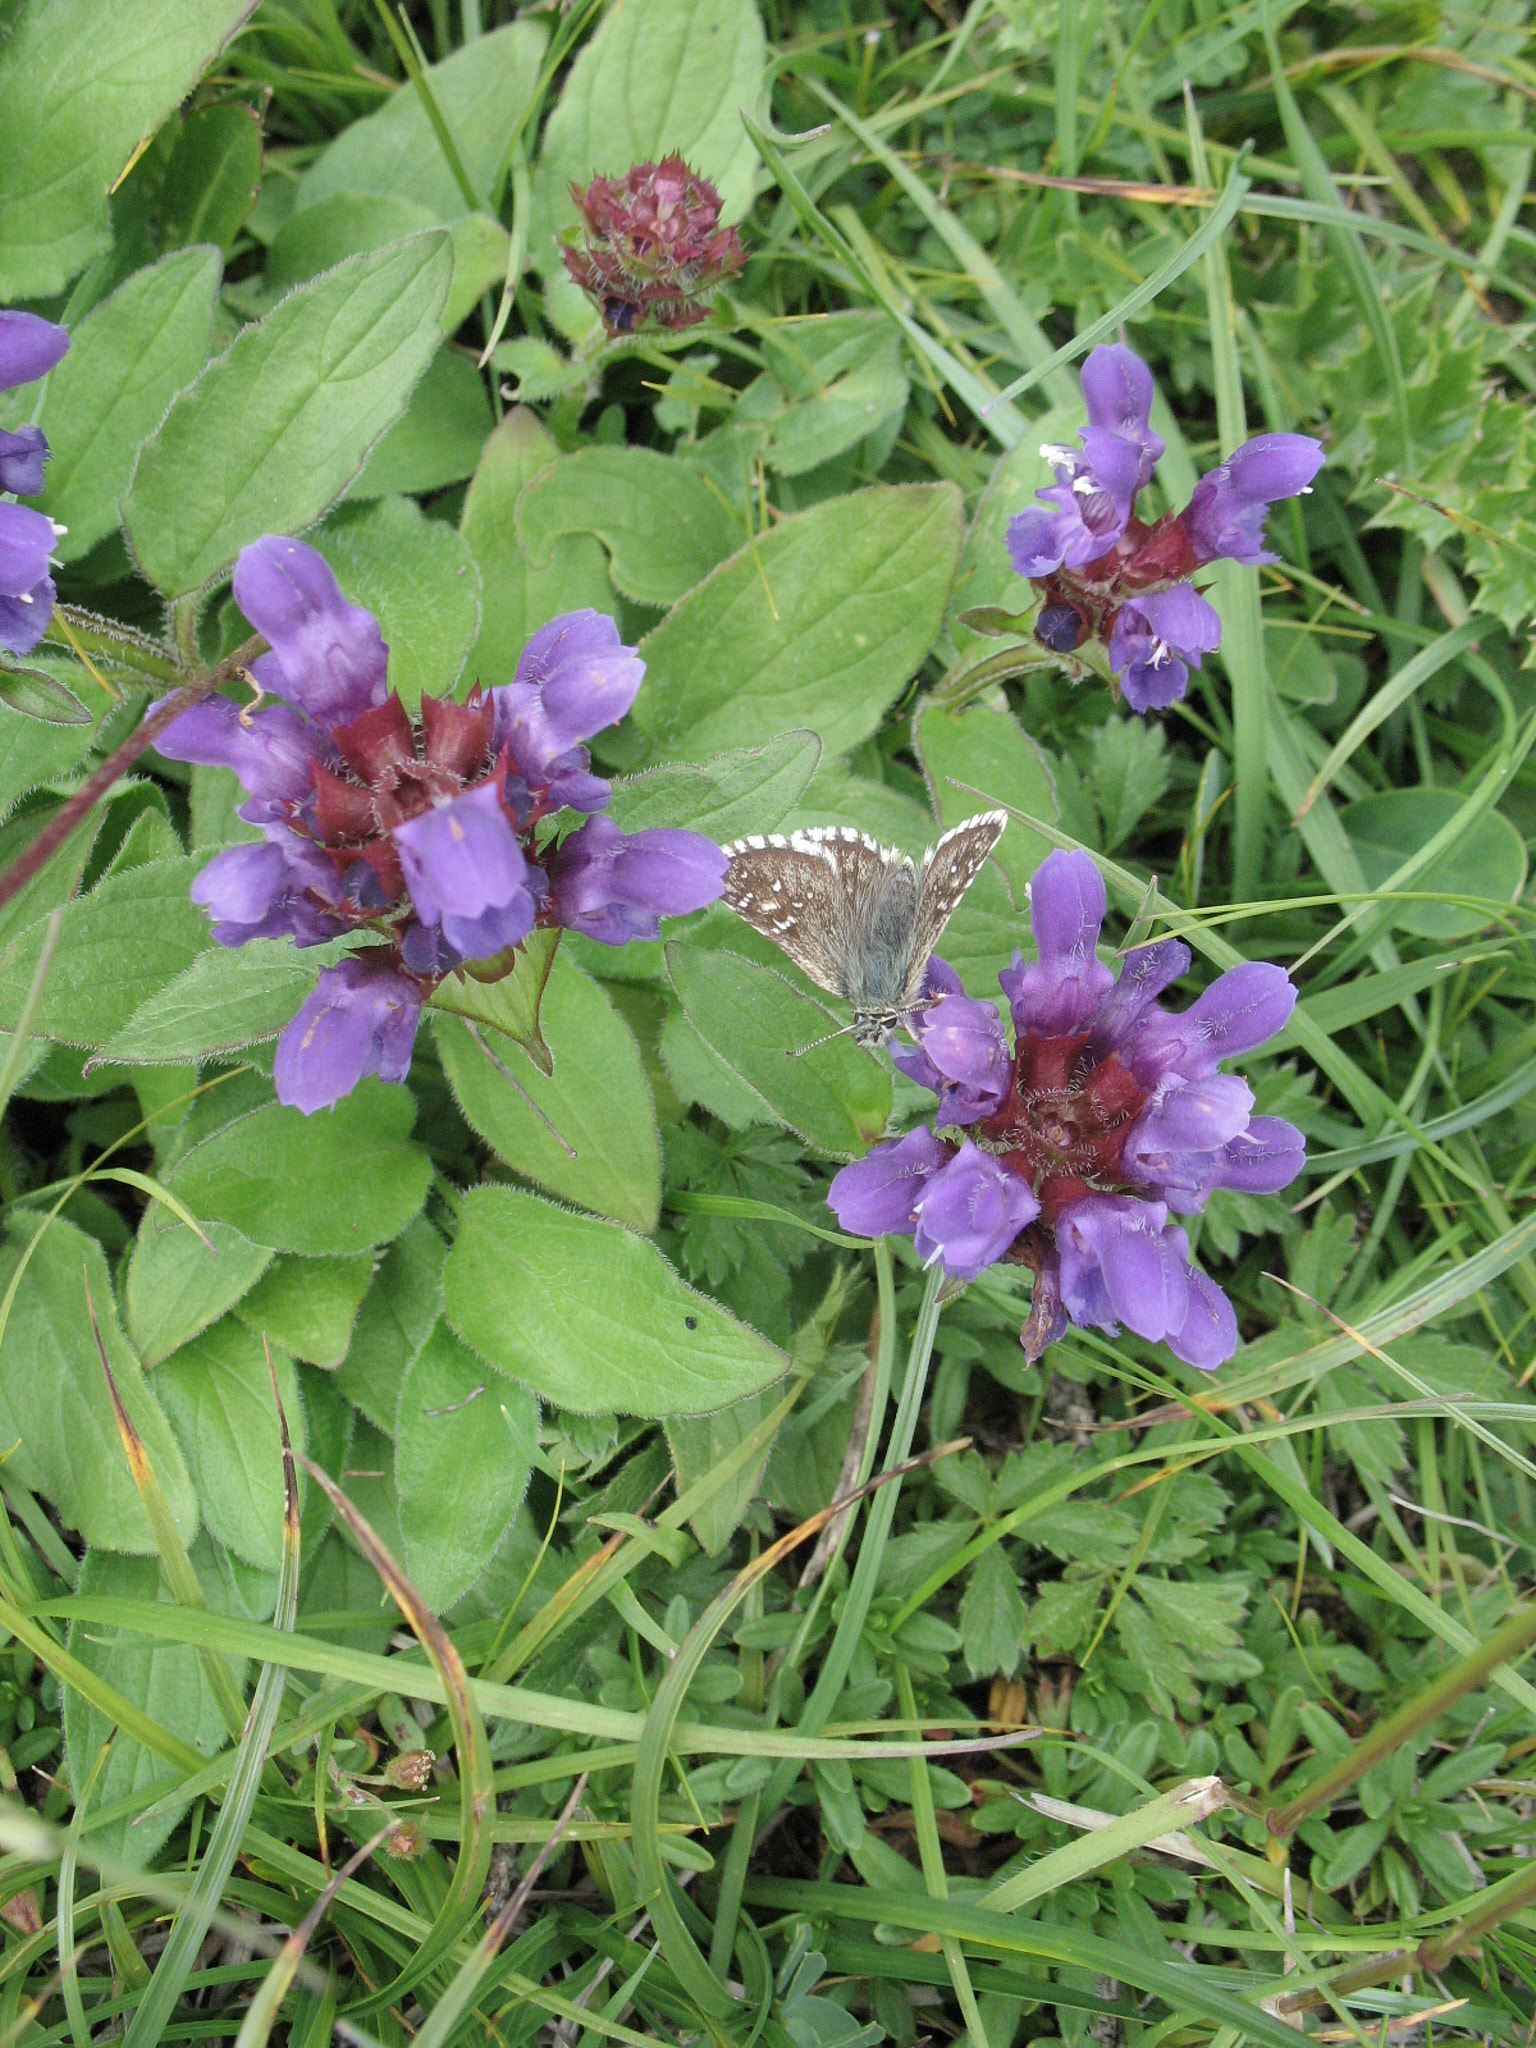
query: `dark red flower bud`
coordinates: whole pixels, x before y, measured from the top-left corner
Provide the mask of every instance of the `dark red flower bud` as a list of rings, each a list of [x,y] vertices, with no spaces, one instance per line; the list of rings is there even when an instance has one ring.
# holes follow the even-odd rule
[[[563,236],[562,256],[571,277],[587,293],[613,334],[627,333],[646,323],[679,329],[705,319],[719,285],[742,270],[746,255],[735,228],[719,226],[720,196],[711,182],[691,172],[679,153],[658,162],[633,165],[621,180],[598,176],[586,187],[570,186],[583,223]]]

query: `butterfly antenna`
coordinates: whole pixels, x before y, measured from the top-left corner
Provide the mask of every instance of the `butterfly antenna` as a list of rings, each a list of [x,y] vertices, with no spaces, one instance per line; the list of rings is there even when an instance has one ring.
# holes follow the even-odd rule
[[[786,1057],[798,1058],[822,1045],[855,1031],[858,1027],[856,1023],[851,1023],[798,1048],[786,1049]]]

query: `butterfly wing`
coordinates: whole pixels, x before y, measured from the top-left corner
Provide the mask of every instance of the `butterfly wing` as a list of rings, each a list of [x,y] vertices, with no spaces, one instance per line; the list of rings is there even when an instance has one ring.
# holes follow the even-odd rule
[[[1007,827],[1007,813],[1000,810],[971,817],[945,833],[924,858],[920,876],[917,910],[914,922],[911,981],[905,997],[908,1007],[918,1000],[929,960],[947,925]]]
[[[887,854],[877,843],[851,828],[833,827],[799,831],[791,835],[753,835],[723,847],[730,861],[722,896],[729,907],[782,950],[817,986],[850,1000],[857,971],[859,929],[891,863],[905,857]]]

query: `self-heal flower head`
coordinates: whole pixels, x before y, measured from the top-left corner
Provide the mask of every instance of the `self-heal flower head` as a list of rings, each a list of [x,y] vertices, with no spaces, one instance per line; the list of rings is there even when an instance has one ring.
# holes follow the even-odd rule
[[[1165,445],[1148,424],[1155,390],[1148,368],[1130,349],[1118,344],[1093,349],[1080,376],[1090,424],[1079,432],[1084,454],[1047,443],[1040,452],[1055,470],[1056,483],[1037,492],[1044,505],[1027,508],[1010,522],[1007,538],[1011,558],[1019,574],[1032,578],[1048,577],[1061,568],[1079,569],[1110,552],[1124,533],[1137,493],[1148,481]]]
[[[1222,629],[1219,614],[1191,585],[1182,583],[1127,600],[1117,616],[1109,644],[1109,660],[1126,702],[1135,710],[1164,709],[1184,696],[1190,670],[1201,668],[1203,655],[1219,647]]]
[[[876,1148],[833,1180],[828,1200],[849,1230],[915,1232],[919,1253],[942,1258],[947,1274],[966,1279],[1001,1258],[1028,1265],[1035,1276],[1031,1312],[1020,1338],[1032,1362],[1073,1323],[1117,1334],[1124,1326],[1204,1371],[1222,1363],[1237,1348],[1236,1316],[1222,1291],[1190,1263],[1188,1238],[1169,1213],[1198,1213],[1215,1189],[1278,1193],[1305,1163],[1302,1135],[1282,1119],[1252,1116],[1253,1094],[1245,1079],[1221,1071],[1221,1060],[1255,1048],[1284,1027],[1296,992],[1281,968],[1248,962],[1223,975],[1182,1015],[1166,1010],[1158,999],[1190,962],[1184,943],[1168,939],[1129,952],[1117,980],[1096,955],[1107,900],[1097,869],[1084,853],[1055,852],[1036,871],[1029,893],[1038,960],[1018,956],[998,977],[1010,1004],[1015,1037],[1002,1098],[969,1125],[958,1151],[924,1130]],[[950,990],[923,1015],[925,1074],[907,1057],[900,1063],[942,1096],[947,1083],[926,1048],[945,1033],[944,1011],[958,1003],[957,1041],[966,1045],[977,1028],[969,999]]]
[[[582,224],[562,236],[562,256],[570,276],[590,298],[613,334],[626,334],[646,324],[682,329],[705,318],[720,286],[744,267],[745,255],[736,228],[719,226],[720,196],[712,182],[692,172],[679,153],[660,161],[633,165],[623,178],[595,177],[588,186],[570,185]]]
[[[591,611],[554,619],[531,640],[513,682],[488,692],[476,688],[465,703],[425,695],[414,717],[388,688],[386,647],[373,616],[348,602],[323,558],[301,543],[270,536],[243,551],[234,573],[237,599],[271,646],[251,670],[263,694],[243,708],[217,695],[186,711],[157,742],[167,758],[232,768],[248,795],[240,815],[261,827],[264,841],[219,853],[192,887],[222,946],[285,936],[301,947],[352,934],[374,942],[329,970],[280,1039],[274,1074],[279,1098],[308,1112],[335,1102],[365,1074],[404,1079],[421,1009],[442,977],[473,962],[480,979],[498,979],[536,923],[567,925],[616,944],[659,933],[658,917],[700,908],[720,896],[726,860],[713,842],[691,832],[658,830],[626,835],[600,815],[557,848],[539,828],[567,806],[601,812],[610,786],[592,774],[583,738],[625,715],[644,669],[611,620]]]
[[[1309,437],[1287,433],[1256,436],[1198,483],[1188,507],[1147,525],[1134,506],[1165,446],[1149,425],[1155,394],[1150,370],[1129,348],[1095,348],[1081,372],[1090,425],[1079,431],[1084,453],[1047,445],[1041,452],[1055,467],[1055,483],[1036,493],[1042,503],[1025,508],[1009,523],[1008,546],[1015,570],[1034,583],[1041,599],[1033,633],[1040,646],[1068,658],[1096,640],[1107,662],[1117,694],[1137,713],[1168,707],[1184,696],[1189,674],[1220,641],[1220,618],[1186,580],[1198,568],[1223,557],[1251,565],[1278,560],[1263,547],[1265,518],[1272,503],[1307,490],[1324,459],[1320,444]]]
[[[1223,464],[1199,479],[1184,518],[1197,564],[1227,558],[1249,565],[1271,564],[1281,559],[1264,548],[1265,520],[1273,503],[1308,491],[1325,458],[1321,444],[1310,437],[1287,433],[1270,433],[1250,439]]]

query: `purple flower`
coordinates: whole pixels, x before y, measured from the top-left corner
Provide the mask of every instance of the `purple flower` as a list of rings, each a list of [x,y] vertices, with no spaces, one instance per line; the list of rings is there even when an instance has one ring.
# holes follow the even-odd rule
[[[533,785],[548,781],[549,770],[581,742],[623,718],[632,704],[644,675],[644,663],[622,642],[617,626],[609,616],[589,610],[560,616],[534,634],[521,656],[512,682],[493,691],[496,707],[495,746],[509,748],[514,768]]]
[[[1182,941],[1163,940],[1127,954],[1118,982],[1096,957],[1107,898],[1097,869],[1084,853],[1051,854],[1032,878],[1030,897],[1038,960],[1027,966],[1019,953],[998,978],[1012,1005],[1014,1052],[995,1068],[990,1031],[942,962],[933,977],[942,999],[914,1022],[919,1047],[897,1063],[941,1096],[937,1122],[954,1122],[950,1092],[985,1087],[988,1104],[959,1148],[946,1154],[926,1130],[881,1147],[836,1179],[829,1198],[846,1222],[844,1203],[866,1198],[868,1230],[915,1230],[919,1254],[942,1257],[946,1272],[965,1279],[1005,1256],[1034,1273],[1033,1304],[1020,1339],[1032,1363],[1072,1322],[1117,1333],[1123,1325],[1200,1369],[1214,1369],[1237,1348],[1237,1320],[1223,1292],[1190,1264],[1187,1238],[1168,1212],[1197,1213],[1216,1188],[1273,1194],[1289,1184],[1305,1162],[1302,1135],[1280,1119],[1252,1116],[1253,1094],[1245,1079],[1220,1072],[1221,1060],[1255,1048],[1284,1026],[1296,993],[1282,969],[1248,962],[1221,976],[1181,1017],[1157,1000],[1191,961]]]
[[[655,939],[659,934],[659,916],[685,914],[719,900],[729,860],[714,843],[690,832],[655,827],[627,836],[608,817],[596,816],[565,840],[550,862],[551,908],[557,922],[605,944],[620,945],[635,939]]]
[[[156,750],[167,759],[233,769],[249,796],[237,813],[245,821],[261,825],[286,819],[314,793],[313,763],[333,768],[339,764],[338,752],[326,736],[290,704],[276,703],[243,713],[231,700],[215,694],[181,715],[156,743]]]
[[[255,630],[267,639],[272,650],[254,663],[252,672],[263,689],[296,705],[319,724],[330,727],[354,719],[383,703],[387,692],[387,650],[374,615],[345,601],[331,567],[315,549],[289,539],[269,535],[242,550],[232,579],[236,604]]]
[[[1246,962],[1222,974],[1182,1016],[1155,1009],[1147,1015],[1131,1042],[1130,1063],[1143,1085],[1151,1088],[1167,1074],[1175,1071],[1188,1080],[1214,1073],[1220,1061],[1257,1048],[1284,1028],[1296,1004],[1296,990],[1283,969],[1266,962]]]
[[[911,1080],[934,1091],[941,1100],[936,1122],[939,1127],[970,1125],[995,1112],[1007,1094],[1012,1069],[1005,1033],[994,1004],[966,997],[954,969],[936,957],[929,961],[926,990],[932,1006],[914,1013],[908,1025],[917,1043],[911,1048],[891,1046],[892,1062]]]
[[[0,390],[16,388],[35,381],[48,373],[62,358],[70,346],[70,337],[64,328],[27,312],[11,309],[0,309]]]
[[[832,1180],[826,1197],[843,1230],[866,1237],[908,1233],[914,1229],[917,1205],[927,1184],[954,1156],[951,1148],[925,1128],[920,1128],[897,1140],[875,1146],[864,1158],[842,1168]]]
[[[404,1081],[409,1069],[421,1004],[421,994],[413,980],[364,954],[355,955],[322,972],[316,987],[281,1035],[274,1064],[274,1079],[279,1100],[308,1114],[332,1105],[351,1091],[365,1075],[377,1073],[386,1083]]]
[[[1030,884],[1031,920],[1039,956],[1038,964],[1027,966],[1016,952],[1011,967],[999,974],[999,982],[1010,1001],[1016,1031],[1050,1036],[1082,1030],[1114,984],[1111,972],[1097,960],[1095,949],[1107,904],[1103,881],[1094,863],[1084,854],[1059,850],[1046,857]]]
[[[28,507],[0,502],[0,646],[20,654],[30,652],[43,637],[55,599],[55,587],[49,572],[51,553],[59,531],[48,517]]]
[[[213,919],[213,936],[220,946],[235,947],[257,938],[290,937],[300,947],[324,942],[349,928],[333,867],[320,852],[280,827],[264,843],[235,846],[216,856],[194,881],[189,894]]]
[[[1148,426],[1154,391],[1150,370],[1130,349],[1118,344],[1094,348],[1083,366],[1081,384],[1091,424],[1079,433],[1084,453],[1080,457],[1067,448],[1046,444],[1040,454],[1055,467],[1056,483],[1037,492],[1047,507],[1029,507],[1010,522],[1006,539],[1016,571],[1029,578],[1047,577],[1062,568],[1078,569],[1104,556],[1124,534],[1137,493],[1148,481],[1165,444]]]
[[[926,1264],[940,1258],[948,1276],[968,1281],[1005,1254],[1023,1229],[1040,1214],[1040,1204],[1027,1182],[1006,1163],[966,1140],[924,1187],[916,1203],[915,1248]]]
[[[1165,708],[1184,697],[1190,667],[1200,669],[1203,654],[1220,646],[1221,620],[1211,605],[1189,584],[1179,583],[1166,590],[1150,592],[1128,600],[1118,613],[1109,646],[1109,661],[1127,703],[1137,712]]]
[[[491,778],[393,828],[392,834],[415,911],[427,925],[440,925],[446,941],[465,959],[487,959],[521,942],[532,929],[537,906],[528,885],[529,869],[500,799],[496,781]]]
[[[589,611],[557,618],[534,637],[506,691],[472,691],[465,703],[425,695],[414,718],[388,689],[387,651],[373,615],[348,603],[323,557],[300,542],[268,536],[242,551],[233,580],[239,605],[272,646],[251,671],[263,690],[285,701],[245,705],[212,696],[179,717],[158,742],[166,758],[231,768],[247,793],[239,815],[263,828],[263,844],[229,848],[210,862],[191,889],[223,946],[282,936],[303,947],[356,931],[381,942],[327,972],[281,1040],[276,1069],[280,1099],[308,1110],[336,1101],[367,1071],[403,1078],[421,1006],[444,976],[474,961],[504,972],[538,920],[567,922],[612,944],[658,933],[658,916],[693,910],[719,897],[727,859],[713,843],[691,832],[656,830],[626,836],[600,816],[556,849],[538,829],[565,803],[600,811],[609,785],[590,774],[582,737],[625,715],[644,671],[612,620]],[[551,875],[559,875],[561,903],[551,904]]]
[[[1271,503],[1306,492],[1325,459],[1321,444],[1309,436],[1274,432],[1250,439],[1220,466],[1199,480],[1184,518],[1197,562],[1204,563],[1224,557],[1249,565],[1271,564],[1280,558],[1264,549],[1264,525]]]
[[[28,424],[13,432],[0,430],[0,490],[23,496],[39,494],[44,487],[44,463],[49,451],[46,437],[39,427]]]

